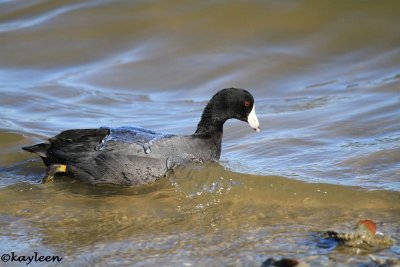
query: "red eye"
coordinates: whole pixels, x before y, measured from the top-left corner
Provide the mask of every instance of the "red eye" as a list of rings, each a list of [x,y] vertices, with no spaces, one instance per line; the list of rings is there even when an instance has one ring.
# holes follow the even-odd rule
[[[245,107],[250,107],[250,105],[251,105],[249,101],[245,101],[244,104]]]

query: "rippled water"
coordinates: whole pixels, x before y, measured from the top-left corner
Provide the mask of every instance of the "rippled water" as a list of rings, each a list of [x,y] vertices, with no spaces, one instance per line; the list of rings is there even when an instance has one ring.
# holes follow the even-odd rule
[[[0,253],[14,251],[29,255],[35,250],[45,255],[63,255],[63,265],[179,265],[210,266],[232,265],[259,266],[268,257],[292,257],[305,260],[313,265],[350,266],[369,262],[367,253],[381,257],[400,258],[400,198],[400,15],[400,4],[396,1],[273,1],[234,2],[214,1],[170,2],[122,1],[3,1],[0,7]],[[189,134],[194,131],[206,102],[216,90],[233,86],[248,89],[255,97],[262,132],[256,134],[247,124],[231,120],[225,125],[221,165],[196,165],[178,170],[174,176],[155,184],[141,188],[89,187],[65,177],[51,184],[39,184],[45,171],[39,159],[21,150],[22,146],[41,141],[65,129],[107,126],[137,126],[164,133]],[[318,232],[331,229],[351,229],[357,221],[364,218],[376,220],[379,230],[394,237],[398,244],[385,250],[357,254],[351,251],[318,248]]]

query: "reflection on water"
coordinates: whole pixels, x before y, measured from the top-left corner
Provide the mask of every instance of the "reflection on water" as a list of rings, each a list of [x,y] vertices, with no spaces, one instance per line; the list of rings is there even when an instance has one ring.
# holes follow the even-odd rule
[[[372,253],[380,257],[399,258],[400,186],[400,67],[400,15],[398,2],[355,1],[339,2],[196,2],[74,1],[0,1],[0,252],[13,251],[64,255],[64,265],[183,265],[188,264],[206,266],[236,265],[259,266],[268,256],[302,258],[313,265],[352,266],[369,262],[365,254],[318,247],[318,232],[330,229],[349,229],[360,219],[370,218],[376,221],[381,231],[392,236],[398,243],[391,248]],[[231,86],[247,88],[255,96],[262,133],[253,133],[243,122],[229,121],[224,128],[222,165],[196,165],[181,169],[164,181],[140,188],[94,187],[63,177],[51,184],[40,185],[44,170],[39,158],[19,150],[23,146],[35,143],[66,129],[107,126],[137,126],[163,133],[180,134],[193,133],[206,102],[218,89]]]

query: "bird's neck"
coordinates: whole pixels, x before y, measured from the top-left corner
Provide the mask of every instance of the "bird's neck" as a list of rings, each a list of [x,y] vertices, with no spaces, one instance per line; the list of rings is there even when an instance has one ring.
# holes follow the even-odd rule
[[[194,134],[196,136],[207,138],[215,137],[220,138],[222,138],[223,132],[223,125],[227,119],[223,114],[217,114],[219,113],[214,110],[215,109],[214,104],[210,102],[205,108],[202,115],[201,119]]]

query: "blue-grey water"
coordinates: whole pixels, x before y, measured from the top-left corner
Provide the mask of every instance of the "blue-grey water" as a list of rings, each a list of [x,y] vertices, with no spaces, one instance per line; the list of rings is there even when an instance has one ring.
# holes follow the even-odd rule
[[[17,1],[1,0],[0,9],[0,253],[14,251],[22,255],[30,255],[36,251],[43,255],[62,255],[62,265],[131,266],[167,265],[172,266],[259,266],[268,257],[290,257],[304,260],[313,266],[356,266],[369,263],[368,254],[383,258],[400,258],[400,146],[400,5],[398,1],[167,1]],[[190,134],[194,132],[205,104],[217,90],[227,87],[242,87],[253,93],[262,132],[256,133],[244,122],[230,121],[225,124],[221,165],[196,165],[178,170],[172,177],[143,188],[116,188],[88,186],[66,177],[49,184],[39,184],[46,171],[37,156],[21,151],[22,146],[40,142],[66,129],[111,126],[134,126],[169,134]],[[351,229],[359,219],[375,220],[380,231],[393,237],[398,243],[384,250],[361,252],[323,249],[317,246],[317,232],[334,229]]]

